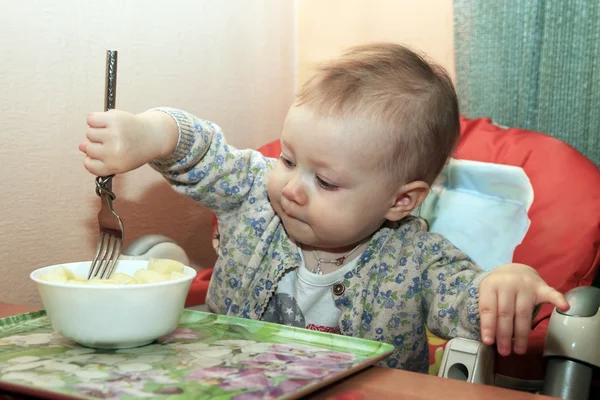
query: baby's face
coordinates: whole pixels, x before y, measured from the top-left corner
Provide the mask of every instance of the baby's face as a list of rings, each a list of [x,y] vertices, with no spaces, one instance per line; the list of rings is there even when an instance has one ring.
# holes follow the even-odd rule
[[[387,174],[379,161],[382,147],[373,140],[367,140],[368,135],[357,127],[347,127],[333,119],[316,118],[307,107],[292,107],[288,114],[281,139],[282,153],[269,178],[268,187],[269,197],[276,212],[280,217],[289,236],[299,243],[330,251],[339,250],[352,246],[377,230],[385,220],[390,208],[394,203],[398,188],[390,186]]]

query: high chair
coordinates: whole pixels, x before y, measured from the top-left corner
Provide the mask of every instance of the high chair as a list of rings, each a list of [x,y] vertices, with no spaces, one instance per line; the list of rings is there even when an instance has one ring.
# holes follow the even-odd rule
[[[480,343],[461,339],[446,340],[430,335],[430,374],[529,391],[554,390],[555,396],[565,398],[583,393],[574,389],[577,376],[576,370],[567,368],[563,362],[579,355],[565,351],[561,337],[550,337],[550,342],[544,358],[544,347],[549,326],[559,333],[558,325],[578,326],[580,330],[596,330],[594,334],[584,338],[575,344],[583,349],[583,354],[600,348],[600,321],[596,326],[591,317],[600,317],[600,313],[590,313],[590,307],[598,311],[594,289],[573,290],[580,287],[589,287],[598,273],[600,261],[600,169],[589,160],[567,144],[544,134],[521,129],[501,127],[484,118],[470,120],[461,117],[461,138],[453,158],[520,167],[529,179],[534,199],[527,213],[530,223],[522,241],[514,251],[512,261],[532,266],[549,285],[568,295],[574,315],[557,314],[550,305],[543,305],[533,320],[527,354],[523,355],[498,356],[493,348],[488,348]],[[207,269],[199,272],[189,292],[186,306],[195,306],[204,303],[212,269]],[[152,250],[144,244],[148,238],[140,238],[124,253],[132,257],[144,257],[140,249]],[[280,154],[279,141],[274,141],[258,149],[267,156],[276,157]],[[559,387],[562,383],[572,389],[561,392],[559,388],[543,388],[544,380],[548,373]],[[594,355],[587,355],[592,359],[584,360],[585,365],[594,365]],[[214,224],[215,239],[218,240],[218,225],[215,217]],[[465,221],[458,229],[468,229],[469,222]]]

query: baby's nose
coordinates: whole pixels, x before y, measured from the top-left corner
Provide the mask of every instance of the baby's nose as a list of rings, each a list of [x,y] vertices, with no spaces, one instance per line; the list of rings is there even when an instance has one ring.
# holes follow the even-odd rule
[[[302,206],[307,203],[308,197],[304,186],[300,178],[295,176],[283,187],[282,194],[288,201],[296,203]]]

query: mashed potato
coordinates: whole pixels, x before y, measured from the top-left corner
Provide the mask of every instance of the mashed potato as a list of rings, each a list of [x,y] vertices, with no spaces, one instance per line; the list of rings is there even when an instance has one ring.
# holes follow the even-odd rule
[[[62,266],[53,269],[40,277],[41,280],[57,283],[79,284],[83,285],[90,284],[124,285],[154,283],[179,279],[186,277],[183,273],[184,265],[178,261],[166,259],[150,259],[148,265],[147,269],[143,269],[137,270],[133,276],[123,273],[113,273],[109,279],[94,278],[88,281],[85,276],[77,274]]]

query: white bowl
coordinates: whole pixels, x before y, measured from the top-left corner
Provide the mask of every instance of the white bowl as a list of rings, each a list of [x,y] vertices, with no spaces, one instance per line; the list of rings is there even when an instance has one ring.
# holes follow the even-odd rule
[[[181,279],[157,283],[126,285],[89,285],[56,283],[40,280],[42,275],[61,265],[75,273],[87,276],[91,261],[55,265],[37,269],[30,274],[30,278],[34,281],[54,330],[84,346],[95,348],[114,349],[136,347],[150,343],[162,336],[170,333],[177,327],[191,283],[196,275],[195,269],[185,266],[183,273],[187,276]],[[132,275],[139,269],[146,269],[149,261],[129,260],[119,260],[116,266],[115,272],[123,272]]]

